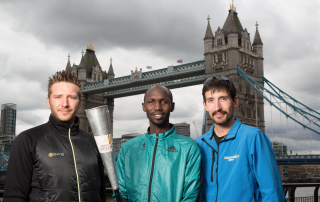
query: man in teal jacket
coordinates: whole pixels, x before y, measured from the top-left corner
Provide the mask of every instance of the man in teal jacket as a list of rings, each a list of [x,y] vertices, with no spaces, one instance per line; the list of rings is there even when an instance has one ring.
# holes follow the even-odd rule
[[[121,196],[126,200],[133,202],[139,201],[176,202],[185,201],[192,202],[196,200],[200,186],[200,169],[201,159],[199,147],[195,141],[188,137],[177,134],[173,125],[169,123],[170,112],[174,111],[174,104],[171,92],[166,88],[162,86],[153,86],[146,91],[142,107],[149,120],[150,126],[145,134],[130,140],[121,147],[118,157],[117,164],[117,169]]]
[[[208,112],[215,123],[207,133],[196,139],[201,149],[202,163],[203,181],[201,187],[200,201],[231,202],[284,202],[284,193],[282,188],[282,184],[271,144],[267,136],[260,130],[256,128],[242,124],[239,120],[233,116],[234,110],[238,103],[238,99],[234,85],[226,77],[218,76],[207,79],[203,87],[203,105]]]

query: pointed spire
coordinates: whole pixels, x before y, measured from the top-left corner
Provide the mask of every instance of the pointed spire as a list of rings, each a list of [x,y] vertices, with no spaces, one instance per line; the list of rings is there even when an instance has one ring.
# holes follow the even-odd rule
[[[90,45],[87,45],[87,49],[94,51],[94,46],[92,46],[91,41],[90,39]]]
[[[232,33],[238,33],[238,31],[235,24],[234,17],[232,17],[231,20],[229,28],[227,32],[227,34]],[[232,10],[231,9],[231,14],[229,15],[233,16],[234,15],[234,11]]]
[[[210,24],[210,18],[208,14],[208,19],[207,17],[208,23],[207,28],[204,40],[209,39],[213,39],[214,38],[212,30]]]
[[[110,62],[110,66],[108,72],[108,78],[114,78],[115,75],[114,72],[112,64],[112,58],[111,56]]]
[[[233,0],[232,1],[232,6],[230,3],[230,10],[234,11],[235,13],[236,11],[236,7],[234,5]]]
[[[256,32],[254,38],[253,44],[251,45],[263,45],[260,35],[258,29],[259,24],[256,22],[256,26],[255,24],[256,28]]]
[[[84,68],[82,69],[86,69],[85,63],[84,60],[83,50],[82,53],[82,57],[79,65],[79,69]]]
[[[71,71],[70,57],[70,52],[68,55],[68,60],[66,68],[67,71]]]

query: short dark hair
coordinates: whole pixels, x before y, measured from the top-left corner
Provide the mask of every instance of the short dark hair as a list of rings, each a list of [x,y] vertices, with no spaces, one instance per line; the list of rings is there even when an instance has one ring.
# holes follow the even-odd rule
[[[206,100],[205,93],[210,90],[211,90],[213,94],[216,91],[226,90],[228,94],[234,102],[236,95],[236,90],[233,84],[230,80],[220,80],[213,77],[211,80],[203,85],[202,93],[203,97],[203,101],[206,102]]]
[[[64,71],[59,71],[55,73],[55,74],[51,76],[53,77],[49,77],[48,88],[48,97],[49,99],[52,92],[52,90],[51,88],[54,83],[65,82],[74,84],[79,87],[79,89],[77,93],[78,97],[81,98],[81,89],[80,91],[81,86],[80,82],[77,76],[68,71],[62,70]]]
[[[169,97],[169,98],[171,101],[172,104],[173,102],[173,97],[172,93],[167,87],[159,85],[155,85],[151,87],[145,92],[144,97],[144,103],[146,100],[146,95],[149,90],[154,87],[160,87],[167,91],[167,93]]]

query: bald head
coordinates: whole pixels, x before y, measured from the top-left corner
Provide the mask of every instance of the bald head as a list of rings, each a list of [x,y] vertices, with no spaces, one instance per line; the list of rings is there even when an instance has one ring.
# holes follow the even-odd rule
[[[159,85],[155,85],[155,86],[149,88],[146,92],[144,96],[144,101],[145,103],[146,99],[150,93],[151,92],[155,90],[160,90],[166,93],[168,97],[172,104],[173,100],[173,97],[171,91],[167,88],[163,86]]]

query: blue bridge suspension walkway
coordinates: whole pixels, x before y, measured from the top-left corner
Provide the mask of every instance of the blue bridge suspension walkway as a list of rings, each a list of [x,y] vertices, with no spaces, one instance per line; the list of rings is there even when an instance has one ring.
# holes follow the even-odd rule
[[[162,85],[167,87],[171,89],[188,86],[200,84],[204,83],[205,77],[205,61],[203,60],[176,66],[170,66],[166,68],[156,70],[143,73],[141,69],[139,71],[131,72],[131,75],[126,76],[112,79],[107,79],[103,81],[99,82],[85,84],[82,93],[87,94],[93,94],[104,93],[104,97],[109,97],[116,98],[133,95],[144,93],[148,88],[154,85]]]

